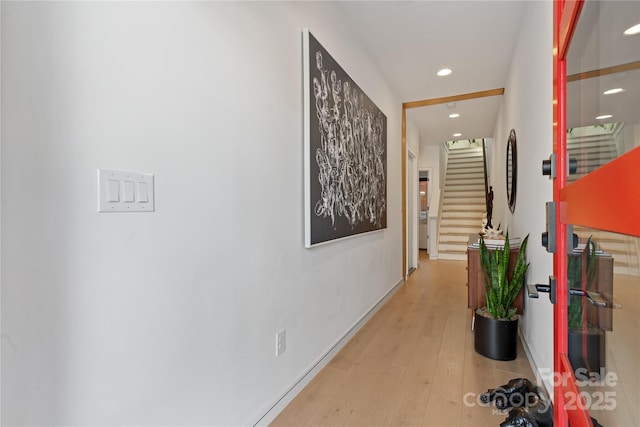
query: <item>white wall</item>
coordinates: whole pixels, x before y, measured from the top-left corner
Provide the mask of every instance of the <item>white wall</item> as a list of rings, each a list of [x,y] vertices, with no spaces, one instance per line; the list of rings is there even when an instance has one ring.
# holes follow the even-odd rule
[[[490,182],[491,180],[491,175],[493,163],[496,159],[493,158],[493,154],[494,148],[495,143],[493,138],[486,138],[485,141],[485,150],[487,158],[486,160],[487,162],[487,175]]]
[[[441,145],[434,146],[432,145],[420,145],[420,153],[418,163],[419,169],[423,170],[429,168],[433,169],[429,178],[430,180],[429,184],[433,190],[440,188],[441,179],[440,181],[441,157]]]
[[[401,279],[401,210],[400,105],[334,5],[322,2],[108,2],[2,2],[2,421],[4,425],[246,425],[257,421],[304,373]],[[311,249],[303,249],[302,84],[301,33],[307,26],[388,117],[388,229]],[[97,167],[155,173],[156,213],[97,214]],[[287,351],[276,360],[274,334],[286,327]]]
[[[496,127],[491,166],[491,184],[495,190],[493,223],[502,223],[502,230],[508,228],[511,236],[530,235],[527,256],[530,262],[527,283],[547,283],[549,275],[553,274],[553,259],[540,244],[541,233],[546,229],[545,212],[545,202],[553,200],[552,181],[541,175],[541,162],[549,157],[552,151],[552,2],[528,2],[518,42],[515,48],[503,102]],[[547,296],[542,295],[538,300],[526,298],[524,315],[521,326],[521,330],[533,357],[535,365],[540,369],[553,369],[553,307]],[[505,183],[505,160],[507,139],[512,128],[516,130],[518,169],[516,212],[512,215],[507,206]],[[552,391],[551,383],[547,383],[547,388]]]
[[[438,151],[440,158],[439,165],[438,188],[444,191],[445,180],[448,160],[448,150],[444,146],[440,145]]]
[[[421,149],[420,142],[419,131],[417,127],[414,122],[413,122],[407,118],[405,127],[406,137],[406,141],[407,149],[413,151],[417,156]]]
[[[636,124],[626,123],[617,141],[618,147],[618,154],[622,154],[627,152],[640,145],[640,125]]]

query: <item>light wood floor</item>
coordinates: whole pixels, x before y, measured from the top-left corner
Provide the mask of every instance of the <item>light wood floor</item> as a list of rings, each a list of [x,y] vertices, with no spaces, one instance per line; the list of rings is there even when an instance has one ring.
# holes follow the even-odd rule
[[[520,344],[517,360],[508,362],[493,361],[477,354],[473,347],[473,337],[470,327],[470,311],[466,305],[466,261],[429,261],[426,254],[421,253],[419,267],[402,287],[288,406],[273,422],[272,426],[460,426],[498,426],[507,415],[497,413],[493,407],[482,407],[477,404],[477,394],[505,383],[511,378],[522,377],[536,380]]]

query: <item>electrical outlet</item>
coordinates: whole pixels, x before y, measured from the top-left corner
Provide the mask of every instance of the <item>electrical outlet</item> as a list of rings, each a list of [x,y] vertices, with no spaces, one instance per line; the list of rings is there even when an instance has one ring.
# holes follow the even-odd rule
[[[284,329],[276,333],[276,357],[279,357],[286,349],[286,330]]]

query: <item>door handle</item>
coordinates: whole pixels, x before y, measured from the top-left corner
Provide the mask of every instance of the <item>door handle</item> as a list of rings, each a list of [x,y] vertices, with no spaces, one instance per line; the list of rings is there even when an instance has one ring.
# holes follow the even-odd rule
[[[549,285],[539,284],[527,284],[527,293],[528,297],[537,299],[539,296],[539,292],[548,293],[551,303],[554,304],[556,303],[556,284],[557,282],[555,276],[549,276]]]
[[[593,291],[586,291],[578,289],[570,289],[569,291],[571,296],[577,296],[586,297],[589,302],[596,307],[609,308],[622,308],[622,305],[616,302],[608,301],[601,293]],[[538,284],[527,284],[527,293],[529,298],[539,298],[539,293],[549,293],[551,298],[555,299],[555,287],[550,285]]]

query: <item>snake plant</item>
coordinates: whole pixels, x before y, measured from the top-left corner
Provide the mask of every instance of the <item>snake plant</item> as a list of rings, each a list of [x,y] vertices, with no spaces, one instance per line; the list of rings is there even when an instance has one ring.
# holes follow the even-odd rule
[[[497,248],[490,253],[482,237],[480,239],[480,259],[485,281],[486,309],[495,319],[510,319],[516,314],[516,309],[511,307],[522,287],[529,264],[526,261],[526,249],[529,235],[524,238],[519,248],[513,273],[511,278],[507,277],[510,254],[510,248],[508,231],[505,240],[504,247]]]
[[[585,262],[584,272],[586,276],[585,290],[592,290],[596,273],[596,245],[590,236],[586,243],[584,252],[579,254],[572,254],[568,255],[567,274],[570,288],[577,289],[583,289],[583,258]],[[586,327],[583,323],[583,298],[579,296],[570,296],[570,303],[568,311],[568,324],[569,330],[580,330]]]

